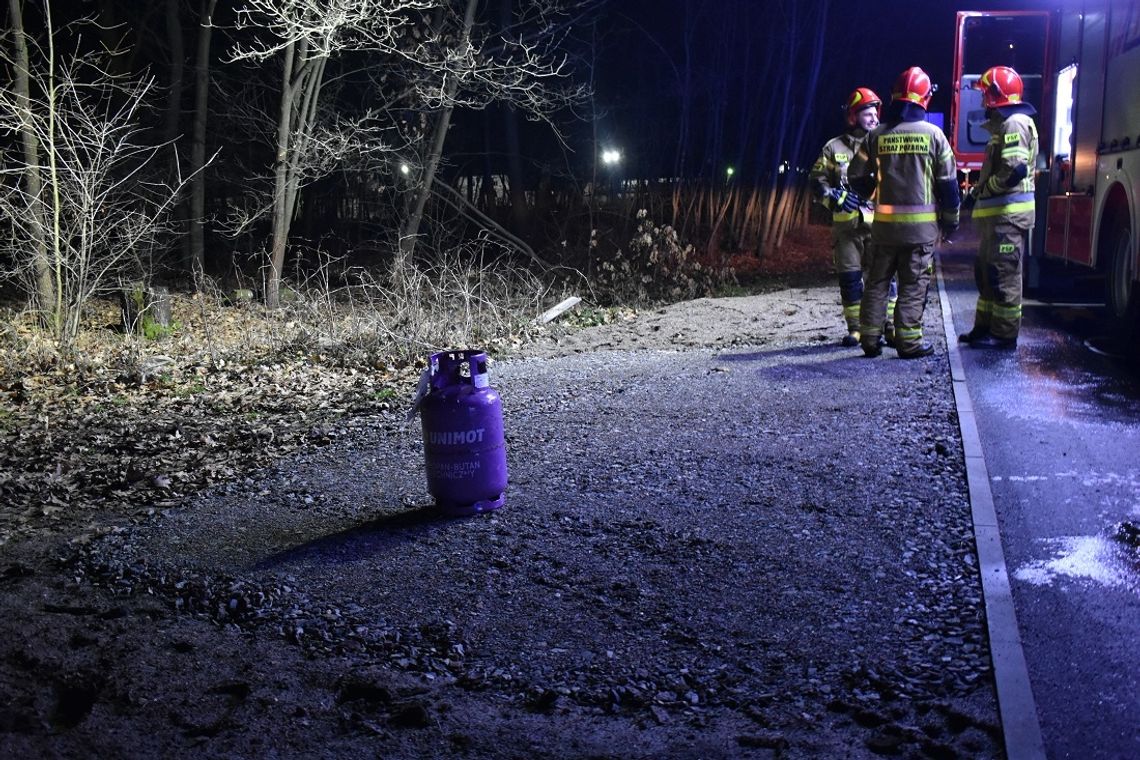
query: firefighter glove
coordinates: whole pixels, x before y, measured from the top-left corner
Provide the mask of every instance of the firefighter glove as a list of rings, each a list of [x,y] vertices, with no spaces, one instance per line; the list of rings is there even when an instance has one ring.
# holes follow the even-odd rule
[[[961,206],[963,210],[969,210],[973,209],[977,201],[977,186],[973,186],[965,195],[962,200]]]
[[[853,211],[863,204],[863,200],[859,196],[852,192],[838,188],[833,188],[828,191],[828,197],[832,200],[834,210],[841,210],[847,212]]]

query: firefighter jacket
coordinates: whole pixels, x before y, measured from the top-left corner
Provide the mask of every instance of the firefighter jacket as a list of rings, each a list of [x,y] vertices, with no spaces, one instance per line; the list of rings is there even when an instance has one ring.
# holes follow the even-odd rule
[[[876,214],[872,230],[873,243],[887,245],[931,245],[938,241],[940,226],[957,227],[959,220],[959,199],[954,155],[947,139],[941,129],[926,121],[905,119],[879,125],[867,138],[869,169],[878,179]]]
[[[847,132],[827,142],[812,168],[809,178],[813,192],[820,201],[832,211],[833,229],[859,226],[860,221],[865,224],[870,224],[873,213],[869,206],[847,212],[835,206],[827,196],[831,189],[852,190],[862,195],[867,176],[866,132],[859,130]]]
[[[991,133],[977,185],[971,192],[977,195],[972,217],[977,220],[1010,223],[1023,230],[1033,227],[1035,220],[1035,191],[1034,172],[1038,151],[1038,135],[1031,114],[1022,109],[1004,116],[998,108],[992,117],[982,126]]]

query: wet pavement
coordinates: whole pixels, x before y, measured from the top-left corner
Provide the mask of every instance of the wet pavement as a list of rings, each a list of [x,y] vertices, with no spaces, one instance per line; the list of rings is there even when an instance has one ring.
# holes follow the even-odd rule
[[[989,475],[1026,661],[1049,758],[1140,758],[1140,546],[1136,526],[1140,525],[1140,378],[1113,354],[1094,305],[1095,291],[1082,285],[1064,289],[1051,277],[1043,294],[1027,300],[1019,345],[1014,352],[997,352],[962,348],[961,355]],[[940,255],[957,334],[971,328],[976,295],[973,282],[973,242],[966,238]]]

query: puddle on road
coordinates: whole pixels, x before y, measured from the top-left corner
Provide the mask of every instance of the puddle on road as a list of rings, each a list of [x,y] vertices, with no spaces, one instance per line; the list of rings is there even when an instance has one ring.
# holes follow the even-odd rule
[[[1098,536],[1069,536],[1038,541],[1054,555],[1048,559],[1032,561],[1021,566],[1014,573],[1014,577],[1018,580],[1039,586],[1049,586],[1065,580],[1077,580],[1130,591],[1140,595],[1140,554],[1135,547],[1116,538]]]
[[[1103,424],[1131,431],[1140,420],[1140,387],[1130,378],[1106,376],[1067,366],[1056,367],[1047,362],[1023,362],[1007,367],[1001,367],[990,374],[986,387],[979,392],[979,400],[1002,410],[1009,419],[1075,424]]]

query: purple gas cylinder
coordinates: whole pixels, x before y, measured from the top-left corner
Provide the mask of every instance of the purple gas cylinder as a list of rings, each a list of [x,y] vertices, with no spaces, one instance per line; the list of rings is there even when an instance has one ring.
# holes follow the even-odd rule
[[[454,350],[432,354],[425,376],[427,386],[419,405],[423,433],[428,489],[440,510],[449,515],[469,515],[496,509],[504,505],[507,482],[507,465],[501,401],[499,394],[490,386],[485,352],[470,350]]]

